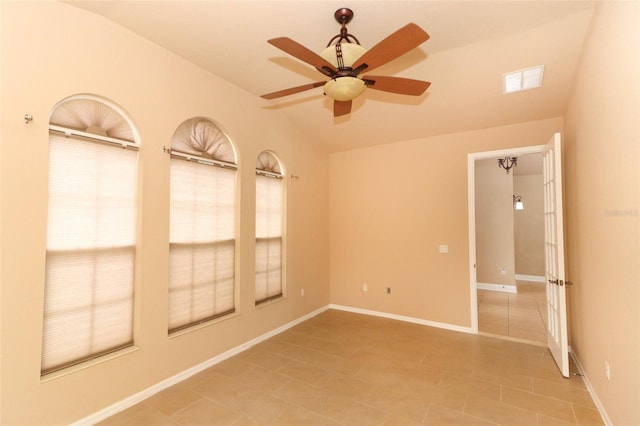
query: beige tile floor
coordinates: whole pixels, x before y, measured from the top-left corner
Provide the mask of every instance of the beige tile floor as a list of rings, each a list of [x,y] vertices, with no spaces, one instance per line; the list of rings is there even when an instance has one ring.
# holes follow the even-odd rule
[[[546,344],[547,339],[546,324],[547,317],[545,287],[543,283],[523,281],[517,281],[518,294],[483,290],[478,290],[478,326],[480,332],[537,342]]]
[[[581,377],[562,378],[548,352],[544,347],[485,336],[461,333],[403,322],[334,310],[329,310],[151,397],[144,401],[104,421],[102,425],[417,425],[599,425],[603,424]]]

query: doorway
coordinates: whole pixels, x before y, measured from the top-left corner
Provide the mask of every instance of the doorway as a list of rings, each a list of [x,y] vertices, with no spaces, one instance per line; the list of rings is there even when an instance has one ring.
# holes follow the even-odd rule
[[[521,148],[470,154],[468,167],[469,173],[470,267],[472,277],[471,294],[472,329],[477,332],[543,344],[547,342],[546,319],[546,302],[544,270],[544,222],[542,218],[542,154],[544,145]],[[498,166],[498,158],[517,157],[519,162],[507,174],[505,169]],[[525,205],[524,210],[515,211],[516,196]],[[537,220],[535,228],[531,224],[533,219]],[[537,250],[530,249],[532,243]],[[476,220],[485,220],[477,224]]]
[[[478,333],[478,325],[477,244],[475,170],[477,160],[495,157],[512,157],[535,153],[543,153],[544,222],[545,289],[547,316],[547,345],[563,377],[569,377],[568,343],[567,330],[566,287],[574,283],[565,279],[565,267],[562,182],[562,154],[560,133],[554,133],[546,145],[480,153],[468,154],[468,201],[469,233],[471,322],[472,330]],[[517,202],[514,196],[513,203]]]

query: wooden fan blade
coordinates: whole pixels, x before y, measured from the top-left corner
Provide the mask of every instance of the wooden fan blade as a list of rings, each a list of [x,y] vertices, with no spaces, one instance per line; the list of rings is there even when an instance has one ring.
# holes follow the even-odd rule
[[[423,94],[430,85],[430,82],[405,78],[388,76],[374,76],[368,75],[362,78],[369,88],[394,93],[406,95],[418,96]]]
[[[410,23],[393,33],[370,49],[351,66],[355,71],[360,67],[366,65],[361,71],[370,71],[396,58],[418,46],[422,43],[429,39],[429,36],[424,30],[414,23]]]
[[[351,112],[352,102],[351,100],[347,101],[342,101],[334,100],[333,109],[334,107],[334,117],[336,117],[349,114]]]
[[[312,89],[318,87],[322,86],[326,83],[323,81],[311,83],[274,92],[262,95],[260,96],[265,99],[273,99],[301,92]]]
[[[338,71],[332,64],[319,55],[302,45],[287,37],[281,37],[268,40],[269,43],[283,51],[317,68],[320,72],[332,78]]]

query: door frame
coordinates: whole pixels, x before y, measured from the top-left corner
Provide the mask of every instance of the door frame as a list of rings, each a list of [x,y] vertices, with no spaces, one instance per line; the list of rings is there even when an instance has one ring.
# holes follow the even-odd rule
[[[476,237],[475,214],[475,164],[476,160],[509,156],[519,156],[529,154],[542,153],[546,145],[536,145],[534,146],[520,147],[490,151],[478,152],[468,154],[468,208],[469,250],[470,293],[471,331],[477,335],[479,331],[478,324],[477,289],[476,256]]]

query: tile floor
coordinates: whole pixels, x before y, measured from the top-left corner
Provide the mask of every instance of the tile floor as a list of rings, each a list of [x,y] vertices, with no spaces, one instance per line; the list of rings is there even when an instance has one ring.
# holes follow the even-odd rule
[[[546,348],[492,337],[461,333],[403,322],[334,310],[329,310],[151,397],[144,401],[104,421],[102,425],[418,425],[599,425],[603,424],[581,377],[562,378]]]
[[[478,290],[478,324],[480,332],[526,340],[546,344],[547,340],[546,324],[547,318],[545,284],[541,283],[524,281],[516,281],[518,294],[483,290]]]

